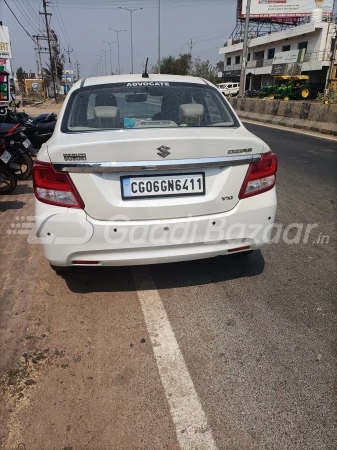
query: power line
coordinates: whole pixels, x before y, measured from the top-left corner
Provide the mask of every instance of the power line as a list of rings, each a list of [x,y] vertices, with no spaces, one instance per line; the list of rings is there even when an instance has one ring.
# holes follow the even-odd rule
[[[30,34],[24,27],[19,20],[16,15],[8,4],[6,0],[4,0],[4,2],[11,12],[21,27],[30,38],[33,42],[35,42],[31,35]]]
[[[68,47],[72,47],[69,36],[67,32],[67,29],[64,23],[61,11],[60,10],[57,0],[53,0],[52,7],[56,14],[56,17],[60,26],[60,29],[68,45]],[[78,59],[75,51],[74,50],[74,55],[76,59]],[[56,8],[54,8],[53,4],[55,4]],[[63,27],[63,31],[62,29]]]
[[[33,24],[30,18],[23,9],[20,4],[16,3],[15,0],[13,0],[13,2],[16,7],[20,12],[24,18],[30,26],[34,31],[34,32],[38,33],[38,29],[35,24]]]
[[[39,17],[37,17],[35,12],[32,8],[30,4],[28,2],[28,0],[26,0],[26,3],[22,2],[22,5],[25,9],[26,10],[28,15],[34,20],[35,24],[37,24],[38,29],[40,29],[41,25],[41,22]],[[29,9],[28,4],[30,7]]]
[[[43,24],[41,20],[41,17],[39,15],[33,8],[29,1],[30,0],[26,0],[26,2],[27,6],[34,16],[36,17],[40,28],[42,28]]]

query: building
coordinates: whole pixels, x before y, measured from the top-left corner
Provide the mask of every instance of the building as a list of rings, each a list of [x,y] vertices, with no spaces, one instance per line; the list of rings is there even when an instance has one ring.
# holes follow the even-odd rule
[[[301,69],[303,75],[309,75],[309,80],[317,91],[323,91],[325,84],[330,64],[332,36],[334,35],[336,26],[335,24],[321,21],[323,17],[317,17],[321,20],[316,22],[312,16],[311,22],[296,26],[287,28],[281,31],[254,38],[250,38],[249,43],[249,51],[246,74],[247,74],[246,89],[258,89],[264,85],[272,84],[272,66],[275,54],[292,50],[306,49]],[[243,42],[235,42],[228,40],[224,47],[219,50],[219,54],[224,56],[224,64],[223,81],[239,81],[242,60]]]
[[[75,71],[71,69],[67,69],[63,71],[61,83],[64,89],[64,93],[70,92],[69,91],[76,80],[75,79]]]

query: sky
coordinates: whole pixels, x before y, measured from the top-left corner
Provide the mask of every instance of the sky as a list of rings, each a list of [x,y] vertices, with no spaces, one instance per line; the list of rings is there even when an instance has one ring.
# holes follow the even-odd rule
[[[80,77],[87,77],[98,73],[94,71],[95,59],[104,54],[100,49],[108,50],[110,46],[102,41],[116,41],[116,34],[108,28],[128,30],[119,34],[120,42],[120,65],[122,73],[131,73],[130,26],[130,12],[122,10],[118,6],[129,8],[144,8],[133,13],[134,73],[141,73],[147,56],[149,59],[149,67],[156,64],[158,56],[158,0],[49,0],[48,11],[52,13],[51,25],[60,39],[62,50],[74,50],[70,55],[72,68],[77,60],[80,64]],[[172,55],[177,56],[181,53],[188,52],[191,39],[193,44],[192,55],[209,61],[214,64],[222,59],[218,52],[235,27],[236,0],[161,0],[161,57]],[[21,65],[26,72],[36,72],[34,44],[17,22],[3,0],[0,0],[0,19],[9,29],[13,57],[12,64],[14,71]],[[42,22],[38,12],[42,10],[42,0],[5,0],[29,34],[37,34]],[[112,44],[112,62],[113,72],[117,67],[117,44]],[[107,51],[107,69],[110,73],[110,55]],[[67,56],[65,68],[68,68],[69,64]],[[43,61],[48,61],[46,54]]]

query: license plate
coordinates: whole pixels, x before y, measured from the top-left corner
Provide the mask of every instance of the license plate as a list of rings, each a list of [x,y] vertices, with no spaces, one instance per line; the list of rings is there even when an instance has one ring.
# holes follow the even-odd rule
[[[133,176],[121,177],[122,198],[126,199],[163,197],[205,195],[205,173],[191,173],[189,174],[177,174],[153,176]]]
[[[23,141],[23,145],[24,145],[26,149],[31,145],[31,141],[30,143],[29,139],[25,139],[27,140]]]
[[[9,160],[10,160],[12,155],[6,150],[5,151],[0,157],[0,158],[3,162],[7,164]]]

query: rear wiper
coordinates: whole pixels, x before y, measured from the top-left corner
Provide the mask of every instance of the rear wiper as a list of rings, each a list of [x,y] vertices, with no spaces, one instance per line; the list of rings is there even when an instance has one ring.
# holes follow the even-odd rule
[[[81,94],[78,94],[80,97],[86,101],[88,101],[86,102],[94,107],[96,106],[92,103],[86,98]]]

